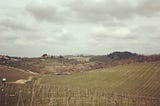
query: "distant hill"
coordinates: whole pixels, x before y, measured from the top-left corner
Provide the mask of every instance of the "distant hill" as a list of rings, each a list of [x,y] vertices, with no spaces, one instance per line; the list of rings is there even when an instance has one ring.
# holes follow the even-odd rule
[[[113,60],[120,60],[127,59],[132,57],[139,56],[135,53],[127,52],[128,51],[124,52],[114,52],[106,56]]]
[[[16,68],[21,69],[26,71],[29,70],[33,72],[39,73],[42,74],[50,74],[48,73],[57,74],[63,74],[67,72],[73,73],[77,72],[84,71],[91,69],[90,67],[90,63],[85,61],[79,61],[76,59],[70,58],[66,58],[62,56],[58,56],[54,57],[54,56],[43,55],[42,57],[30,58],[20,58],[1,55],[0,58],[0,65],[2,65]]]
[[[139,56],[135,53],[127,52],[128,51],[124,52],[114,52],[107,55],[93,56],[91,59],[90,57],[90,61],[103,62],[110,62],[115,60],[119,60],[130,59],[128,58]]]
[[[21,69],[25,71],[30,70],[30,71],[42,74],[55,74],[59,75],[68,73],[70,74],[80,72],[88,71],[96,69],[112,67],[114,66],[121,65],[138,62],[147,62],[160,61],[160,55],[153,55],[149,56],[139,55],[135,53],[127,52],[127,51],[125,52],[114,52],[107,55],[93,56],[82,56],[78,57],[72,56],[66,57],[68,56],[52,56],[45,54],[40,57],[32,58],[11,57],[10,56],[0,55],[0,65],[12,67],[19,69]]]
[[[149,56],[141,55],[134,53],[129,52],[125,51],[127,52],[114,52],[107,55],[94,56],[90,58],[90,61],[93,62],[102,62],[106,63],[117,62],[121,62],[125,63],[126,61],[126,63],[131,62],[140,62],[159,61],[160,59],[160,55],[151,55]]]

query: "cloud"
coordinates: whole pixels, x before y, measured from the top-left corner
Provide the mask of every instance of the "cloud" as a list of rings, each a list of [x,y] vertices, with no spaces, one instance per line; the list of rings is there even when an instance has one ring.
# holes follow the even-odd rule
[[[81,53],[88,54],[103,54],[107,52],[105,51],[111,52],[119,50],[127,50],[140,53],[152,53],[159,52],[159,46],[160,38],[159,34],[160,30],[159,25],[160,27],[160,1],[156,0],[90,0],[44,0],[24,0],[18,1],[6,0],[1,2],[0,7],[0,47],[2,51],[0,52],[4,53],[20,55],[29,55],[34,56],[42,54],[44,52],[48,53],[65,54],[77,54]],[[150,49],[146,48],[149,47]]]
[[[35,29],[29,26],[25,25],[25,23],[22,23],[14,20],[7,19],[3,20],[0,20],[1,31],[2,29],[5,30],[3,29],[10,30],[17,30],[30,31],[34,31]]]
[[[66,45],[72,41],[73,39],[74,41],[74,36],[71,34],[72,33],[67,30],[63,28],[63,29],[60,30],[56,32],[53,33],[55,34],[51,36],[50,34],[50,36],[46,36],[45,40],[44,38],[44,43],[48,44],[49,45],[57,45],[55,46],[59,45],[57,46],[62,46]]]
[[[95,40],[100,41],[112,40],[127,39],[133,39],[134,35],[133,37],[132,34],[131,30],[127,27],[110,27],[106,26],[108,27],[104,26],[96,26],[92,28],[90,32],[90,36],[94,38]]]
[[[160,4],[160,2],[159,1],[155,1],[153,2],[149,0],[140,0],[142,1],[134,0],[127,0],[129,1],[123,0],[94,0],[90,1],[82,0],[74,1],[76,0],[68,0],[67,2],[65,1],[61,1],[61,3],[57,3],[57,5],[50,1],[46,2],[32,2],[28,4],[25,8],[34,18],[40,22],[40,21],[44,21],[56,23],[67,23],[71,22],[78,23],[83,23],[98,23],[110,25],[120,25],[123,23],[120,21],[131,19],[135,17],[135,16],[150,17],[160,14],[160,8],[158,4]]]
[[[129,1],[123,0],[94,0],[90,1],[82,0],[74,1],[76,0],[71,0],[70,2],[66,3],[68,7],[73,12],[73,16],[77,18],[78,20],[83,21],[94,22],[98,22],[113,21],[114,19],[118,19],[118,20],[131,18],[137,15],[139,16],[143,16],[150,17],[160,13],[160,6],[159,8],[160,1],[140,0],[142,1],[134,0],[127,0]]]
[[[64,12],[59,10],[59,8],[54,5],[52,5],[48,3],[40,3],[36,2],[34,3],[32,2],[30,3],[25,7],[26,9],[36,20],[41,21],[53,22],[58,23],[56,22],[60,23],[58,22],[62,23],[62,22],[67,19],[64,19],[67,17],[62,16],[65,14],[63,14]]]
[[[158,26],[160,25],[157,19],[156,18],[150,19],[153,21],[149,21],[151,20],[147,18],[143,18],[138,21],[137,20],[137,18],[136,18],[130,22],[127,22],[126,20],[126,25],[124,26],[113,26],[99,25],[92,27],[89,34],[90,34],[90,39],[88,43],[89,44],[88,47],[89,48],[93,50],[95,49],[100,51],[103,52],[107,50],[110,51],[118,51],[116,50],[123,51],[125,50],[130,51],[134,51],[138,53],[145,53],[146,50],[146,53],[150,53],[154,51],[158,52],[157,51],[159,50],[153,50],[152,46],[153,47],[158,48],[159,44],[158,42],[160,41],[159,30],[160,30]],[[136,24],[135,20],[136,21],[138,22]],[[150,49],[151,51],[147,50]],[[148,22],[150,23],[145,23]]]
[[[27,32],[29,33],[25,32],[26,33],[19,31],[2,31],[4,32],[0,32],[0,38],[1,36],[0,43],[1,44],[6,44],[6,46],[17,45],[33,45],[37,43],[38,41],[42,41],[43,39],[43,37],[39,35],[35,35],[37,34],[34,32]]]

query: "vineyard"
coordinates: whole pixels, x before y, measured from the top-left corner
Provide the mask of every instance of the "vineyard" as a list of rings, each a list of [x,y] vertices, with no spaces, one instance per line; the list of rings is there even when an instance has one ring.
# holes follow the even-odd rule
[[[97,91],[93,89],[82,89],[68,88],[55,86],[43,85],[31,85],[27,84],[23,85],[7,84],[3,86],[3,90],[1,87],[0,98],[0,106],[158,106],[160,103],[160,98],[145,97],[139,96],[135,96],[123,93],[121,94],[114,93],[102,91]]]
[[[8,83],[4,83],[0,85],[0,106],[160,106],[160,85],[159,81],[160,69],[160,62],[147,62],[145,63],[137,63],[125,65],[122,65],[110,68],[94,70],[93,71],[78,73],[71,75],[51,75],[53,74],[39,76],[32,81],[25,84]]]
[[[133,95],[146,96],[151,97],[155,97],[160,98],[160,82],[159,78],[160,72],[160,62],[149,62],[147,63],[137,63],[125,65],[122,65],[110,68],[94,70],[95,71],[85,72],[79,73],[67,76],[62,76],[48,75],[43,77],[41,81],[41,84],[55,85],[69,87],[73,88],[71,87],[77,88],[75,87],[82,88],[95,89],[99,91],[107,90],[109,92],[115,92],[120,93],[124,92]]]

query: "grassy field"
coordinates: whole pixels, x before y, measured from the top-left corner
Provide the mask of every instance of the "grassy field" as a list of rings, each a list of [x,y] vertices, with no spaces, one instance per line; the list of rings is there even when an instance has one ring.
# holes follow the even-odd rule
[[[123,93],[127,93],[133,95],[149,96],[156,97],[160,97],[160,82],[159,78],[160,72],[160,62],[150,62],[146,63],[137,63],[126,65],[117,66],[112,68],[102,69],[100,69],[88,72],[79,73],[71,75],[65,76],[47,75],[43,77],[41,83],[44,84],[62,86],[68,87],[87,88],[93,88],[99,90],[105,90],[111,92]]]
[[[0,65],[0,79],[4,78],[4,76],[7,80],[7,82],[12,82],[23,79],[26,80],[31,76],[33,76],[33,74],[27,71],[22,70],[15,68],[6,66]]]

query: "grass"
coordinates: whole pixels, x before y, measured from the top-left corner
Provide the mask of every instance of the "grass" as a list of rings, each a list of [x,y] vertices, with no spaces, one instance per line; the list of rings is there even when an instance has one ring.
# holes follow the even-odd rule
[[[135,95],[149,96],[160,97],[160,82],[159,78],[160,72],[160,62],[150,62],[146,63],[137,63],[126,65],[117,66],[112,68],[102,69],[100,69],[88,72],[79,73],[67,76],[63,76],[49,75],[43,77],[41,83],[44,84],[54,85],[70,87],[87,88],[91,88],[99,90],[106,90],[110,92],[114,92],[123,93],[121,92],[128,93],[134,95]]]

